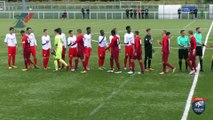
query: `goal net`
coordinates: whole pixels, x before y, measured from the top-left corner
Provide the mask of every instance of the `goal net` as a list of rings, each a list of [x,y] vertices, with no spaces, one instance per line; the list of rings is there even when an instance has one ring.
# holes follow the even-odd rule
[[[120,8],[123,9],[136,8],[141,8],[141,1],[120,1]]]
[[[5,5],[5,1],[0,1],[0,11],[5,11],[6,9]]]

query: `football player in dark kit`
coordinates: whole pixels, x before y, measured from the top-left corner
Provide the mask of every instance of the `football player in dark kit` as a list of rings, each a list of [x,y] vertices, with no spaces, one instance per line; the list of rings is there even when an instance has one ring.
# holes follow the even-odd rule
[[[146,30],[146,35],[144,39],[144,45],[145,57],[144,61],[145,69],[146,72],[155,70],[151,68],[152,53],[152,44],[153,40],[151,36],[151,30],[152,29],[148,28]],[[147,66],[147,60],[148,62],[148,69]]]

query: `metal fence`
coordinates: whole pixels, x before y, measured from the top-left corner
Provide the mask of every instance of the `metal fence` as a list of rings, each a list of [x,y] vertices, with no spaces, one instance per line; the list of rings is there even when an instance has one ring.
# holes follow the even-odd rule
[[[123,5],[111,3],[95,4],[90,3],[86,4],[73,4],[67,3],[69,4],[29,4],[26,6],[28,10],[31,9],[32,9],[35,11],[57,11],[57,10],[61,11],[65,10],[69,11],[74,11],[81,10],[81,8],[88,8],[93,11],[113,10],[123,11],[123,10],[132,8],[137,9],[143,8],[147,8],[151,11],[157,11],[158,9],[158,4],[141,4],[140,6],[137,4],[130,4],[126,5],[126,4]],[[21,11],[22,9],[22,4],[20,3],[13,3],[15,4],[10,3],[6,3],[6,11]],[[195,6],[199,9],[198,10],[208,11],[209,5],[210,4],[184,4],[186,5],[181,5],[183,6],[187,5],[188,6],[193,5],[191,6]]]
[[[103,11],[97,12],[92,10],[88,16],[87,14],[85,19],[123,19],[128,19],[126,14],[125,12]],[[33,13],[34,13],[32,19],[61,19],[63,12],[53,11],[29,11]],[[175,20],[177,18],[178,14],[160,14],[157,12],[150,12],[146,18],[143,19],[174,19],[174,17],[172,18],[168,18],[168,16],[176,16]],[[22,11],[1,11],[0,14],[0,18],[11,19],[15,19],[19,16],[21,15]],[[74,11],[70,12],[67,12],[67,19],[82,19],[82,13],[78,11]],[[200,19],[210,19],[213,15],[208,12],[198,12],[197,18]],[[182,13],[181,15],[181,19],[190,19],[195,18],[194,15],[193,15],[189,13]],[[129,19],[142,19],[142,15],[140,14],[132,14],[132,18],[131,15],[129,15]],[[161,16],[161,18],[158,17]]]

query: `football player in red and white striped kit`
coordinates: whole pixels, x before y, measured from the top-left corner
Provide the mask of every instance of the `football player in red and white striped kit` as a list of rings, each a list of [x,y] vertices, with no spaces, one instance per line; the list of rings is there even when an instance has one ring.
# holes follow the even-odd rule
[[[37,43],[36,38],[34,34],[33,32],[32,34],[32,28],[30,27],[28,27],[26,28],[27,34],[25,34],[29,37],[30,43],[30,52],[34,59],[34,67],[37,68],[38,68],[37,60],[36,53]]]
[[[104,68],[104,62],[106,53],[105,52],[105,48],[109,46],[108,45],[106,37],[104,33],[104,30],[100,30],[100,35],[98,39],[98,55],[99,61],[98,59],[99,66],[99,70],[103,70]]]
[[[139,35],[139,31],[135,31],[134,33],[135,37],[134,44],[133,53],[131,59],[131,66],[132,64],[131,69],[131,71],[127,73],[129,74],[133,74],[135,71],[135,65],[134,61],[137,59],[139,63],[140,67],[140,72],[137,73],[139,74],[143,74],[144,72],[144,65],[142,59],[142,43],[141,39]]]
[[[91,35],[91,27],[87,27],[86,30],[87,32],[84,36],[84,48],[85,46],[84,55],[84,60],[87,70],[89,70],[88,66],[89,62],[89,57],[90,59],[92,49],[91,40],[92,40]]]
[[[44,70],[47,70],[48,68],[49,59],[50,55],[51,43],[50,36],[48,35],[48,31],[49,30],[45,29],[43,30],[44,34],[41,38],[42,42],[42,50],[43,62],[43,66]]]
[[[66,57],[66,47],[67,47],[66,35],[63,32],[61,33],[62,43],[63,43],[63,47],[62,47],[62,58],[65,61],[65,57]],[[64,68],[64,64],[62,64],[62,66],[60,66],[60,62],[58,61],[58,65],[61,70],[61,68]],[[60,28],[61,29],[61,28]],[[62,30],[61,31],[62,31]]]
[[[72,62],[73,58],[76,58],[77,56],[77,44],[76,44],[72,46],[71,46],[76,40],[77,39],[73,32],[73,30],[69,30],[69,32],[68,32],[70,36],[67,38],[68,46],[70,47],[69,50],[68,57],[69,55],[69,62],[70,66],[74,71],[74,67],[72,66]]]
[[[124,70],[127,70],[127,59],[129,62],[129,67],[131,70],[131,64],[130,60],[131,62],[131,58],[133,55],[133,51],[134,39],[134,35],[131,31],[131,27],[129,26],[126,27],[127,33],[125,33],[124,38],[125,50],[124,65]]]
[[[9,33],[5,35],[7,36],[5,37],[4,42],[7,44],[8,48],[8,69],[17,68],[17,66],[15,66],[16,55],[17,41],[16,36],[14,32],[14,28],[12,27],[9,28]],[[12,61],[12,66],[11,64]]]

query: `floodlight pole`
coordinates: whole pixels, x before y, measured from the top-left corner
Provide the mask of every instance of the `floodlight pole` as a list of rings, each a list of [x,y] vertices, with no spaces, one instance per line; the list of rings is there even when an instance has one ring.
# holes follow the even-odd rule
[[[25,12],[27,11],[26,5],[26,1],[24,0],[22,0],[22,11]]]

